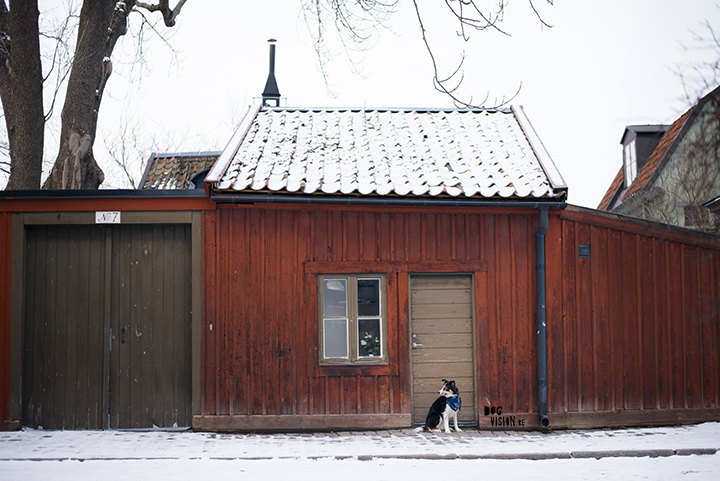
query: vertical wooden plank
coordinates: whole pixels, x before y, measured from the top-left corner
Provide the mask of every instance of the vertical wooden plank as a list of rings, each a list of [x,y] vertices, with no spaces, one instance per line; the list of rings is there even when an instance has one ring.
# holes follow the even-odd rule
[[[10,385],[11,367],[11,318],[12,314],[11,309],[12,258],[13,235],[12,230],[12,214],[8,212],[0,212],[0,346],[3,346],[0,350],[0,431],[9,428],[8,423],[11,419],[10,408],[11,389]]]
[[[568,412],[577,412],[580,408],[580,365],[578,357],[578,319],[577,284],[578,256],[577,247],[576,222],[564,220],[562,245],[563,253],[563,310],[565,314],[564,330],[563,334],[565,349],[565,393]]]
[[[686,408],[685,391],[686,382],[685,373],[684,328],[683,303],[683,251],[681,245],[677,243],[671,243],[668,247],[667,293],[669,354],[668,361],[670,366],[671,394],[671,408],[682,409]]]
[[[360,221],[360,216],[358,212],[351,212],[342,213],[343,222],[342,237],[342,242],[339,244],[344,246],[342,260],[353,261],[359,260],[360,256],[360,251],[362,243],[363,229],[362,230],[363,225]]]
[[[249,291],[247,284],[248,274],[247,221],[245,209],[233,209],[226,218],[229,225],[228,231],[230,237],[223,241],[228,251],[229,280],[228,285],[228,304],[223,311],[234,314],[226,316],[230,331],[228,337],[230,344],[229,349],[225,356],[228,365],[226,369],[229,386],[229,405],[230,413],[234,415],[247,415],[249,411],[249,395],[247,375],[249,371],[249,360],[246,342],[249,335],[249,320],[253,318],[248,311],[247,302]]]
[[[215,380],[217,368],[217,354],[216,317],[219,306],[216,294],[220,278],[218,270],[217,259],[218,240],[217,233],[218,210],[204,212],[202,217],[203,223],[203,247],[202,252],[203,280],[203,298],[202,353],[202,386],[201,415],[216,415],[217,394]]]
[[[467,241],[468,241],[467,230],[467,223],[468,215],[456,214],[451,217],[453,237],[454,242],[452,247],[453,251],[452,256],[453,260],[462,260],[469,259],[469,251]],[[473,238],[477,241],[477,237]]]
[[[455,258],[454,254],[456,242],[456,232],[453,228],[452,220],[452,216],[448,214],[437,214],[437,225],[435,235],[435,244],[437,247],[437,256],[438,260],[451,260]]]
[[[397,362],[399,375],[392,380],[391,394],[393,398],[392,412],[403,413],[410,413],[412,402],[410,347],[409,343],[410,331],[409,290],[409,274],[405,271],[400,272],[389,274],[387,278],[387,290],[395,295],[397,300],[394,305],[397,305],[397,339],[395,344],[397,348]]]
[[[279,271],[277,291],[278,317],[278,342],[277,359],[278,381],[278,414],[288,415],[296,413],[295,402],[295,365],[293,354],[296,350],[294,337],[296,314],[293,309],[297,302],[296,282],[294,282],[294,278],[297,274],[294,269],[296,252],[294,248],[295,212],[283,211],[279,217]]]
[[[306,275],[303,269],[303,262],[309,260],[313,246],[311,242],[311,218],[309,212],[303,211],[297,214],[297,219],[294,234],[294,243],[296,247],[295,279],[295,288],[297,299],[295,305],[297,309],[294,314],[296,343],[294,351],[295,361],[297,409],[297,414],[312,414],[312,403],[313,397],[311,381],[306,367],[310,361],[308,356],[310,342],[308,336],[310,325],[316,326],[317,312],[310,309],[309,300],[311,294],[306,291],[307,282]]]
[[[582,259],[578,258],[577,244],[574,248],[574,255],[577,265],[576,290],[579,301],[577,306],[578,318],[578,344],[577,344],[579,364],[580,411],[594,411],[597,406],[595,351],[594,322],[592,292],[592,279],[593,275],[591,259]],[[590,229],[587,224],[578,224],[576,228],[576,243],[591,244]]]
[[[685,343],[684,347],[686,375],[686,400],[688,408],[702,408],[702,376],[701,349],[699,313],[699,286],[698,251],[697,247],[685,245],[683,251],[683,276],[684,280],[683,291],[683,301],[684,311],[683,315],[685,326]]]
[[[625,362],[625,337],[623,333],[625,322],[625,313],[623,309],[623,293],[622,288],[623,264],[623,255],[621,235],[619,231],[612,229],[608,234],[608,254],[607,259],[608,279],[607,283],[608,295],[608,312],[610,327],[612,357],[611,362],[613,399],[611,409],[616,410],[624,409],[625,404],[624,380]]]
[[[501,388],[497,394],[497,401],[491,405],[501,406],[508,413],[515,412],[514,398],[515,394],[515,370],[513,354],[514,334],[515,296],[516,294],[513,281],[513,240],[510,217],[506,215],[497,215],[496,221],[497,262],[496,273],[498,279],[498,292],[504,293],[498,297],[498,325],[497,329],[498,341],[498,361],[497,372],[498,382]]]
[[[656,337],[655,326],[655,308],[653,276],[654,265],[653,258],[653,251],[651,239],[646,236],[638,236],[638,260],[639,304],[640,309],[639,332],[641,359],[640,357],[643,407],[647,409],[657,408],[657,368],[658,360],[656,356],[655,341]]]
[[[312,398],[313,404],[311,414],[329,414],[329,400],[327,394],[327,384],[328,378],[322,377],[317,377],[311,379]]]
[[[422,216],[415,213],[405,214],[406,218],[406,230],[403,237],[404,241],[407,246],[406,253],[406,259],[411,260],[418,260],[422,259],[423,253],[423,227]]]
[[[667,248],[668,244],[665,240],[653,239],[653,255],[654,259],[653,282],[655,292],[654,301],[655,336],[657,367],[657,405],[659,409],[669,409],[671,405],[671,389],[670,372],[671,368],[670,361],[670,336],[668,328],[667,300],[668,296]]]
[[[381,214],[377,214],[372,212],[364,212],[360,214],[360,221],[362,234],[360,239],[361,245],[361,252],[359,256],[362,260],[371,261],[379,259],[380,236],[379,229],[379,224],[381,221]]]
[[[486,272],[477,272],[474,277],[475,290],[476,328],[477,337],[475,342],[477,357],[477,396],[476,394],[478,412],[482,412],[482,406],[490,406],[492,403],[490,393],[492,389],[492,380],[494,377],[490,369],[492,363],[490,360],[490,354],[494,347],[490,342],[490,323],[488,299],[488,277]]]
[[[347,252],[345,244],[346,238],[344,237],[345,231],[345,217],[342,212],[338,211],[328,212],[329,217],[328,234],[329,241],[328,246],[328,260],[340,261],[347,260],[346,256]]]
[[[437,226],[438,222],[436,214],[424,214],[422,220],[422,229],[423,233],[422,240],[422,260],[438,260],[438,247]]]
[[[260,285],[265,291],[264,297],[266,304],[265,315],[262,321],[265,330],[263,371],[260,373],[265,392],[264,409],[264,414],[274,415],[278,414],[279,402],[278,394],[279,382],[278,358],[281,347],[279,343],[279,318],[278,305],[280,295],[278,291],[279,287],[279,247],[277,210],[264,210],[263,214],[265,221],[265,232],[264,239],[265,245],[264,268],[265,274]]]
[[[596,374],[597,411],[610,411],[613,406],[613,394],[612,363],[613,353],[611,339],[611,326],[609,320],[608,305],[611,301],[608,296],[608,268],[609,264],[607,230],[599,227],[591,227],[591,258],[593,322],[593,336],[595,340],[594,367]]]
[[[393,231],[392,233],[394,215],[389,213],[378,213],[376,217],[377,219],[377,259],[385,261],[392,259],[395,254],[393,250]]]
[[[377,398],[377,407],[376,412],[380,414],[389,414],[392,412],[391,393],[391,381],[390,376],[386,376],[377,376],[376,380]]]
[[[332,247],[330,243],[330,225],[329,213],[325,211],[319,211],[317,210],[312,212],[312,222],[310,231],[312,234],[314,242],[313,243],[312,260],[317,261],[328,261],[328,254]]]
[[[217,287],[217,298],[219,305],[216,328],[218,345],[217,358],[217,369],[213,374],[216,384],[217,394],[216,405],[217,415],[227,415],[233,412],[233,406],[235,398],[236,383],[235,360],[233,355],[235,351],[234,341],[235,337],[235,315],[229,307],[233,294],[229,289],[230,283],[228,282],[234,272],[233,265],[234,246],[231,237],[233,211],[224,209],[219,211],[218,234],[220,242],[217,249],[218,272],[220,281]]]
[[[565,390],[566,381],[565,362],[565,351],[566,347],[564,342],[565,318],[563,311],[564,300],[563,295],[563,282],[562,273],[564,260],[562,255],[563,221],[555,216],[550,216],[548,229],[545,236],[546,244],[546,313],[547,335],[547,356],[548,412],[553,413],[565,412],[567,408]]]
[[[373,376],[360,376],[358,384],[357,395],[359,399],[358,403],[359,407],[358,414],[373,414],[377,413],[377,393],[376,378]]]
[[[535,252],[534,243],[530,241],[531,235],[534,242],[534,231],[531,229],[529,216],[523,215],[515,215],[511,217],[512,227],[512,247],[513,251],[511,271],[514,297],[513,306],[514,314],[508,321],[514,324],[509,342],[512,347],[513,368],[515,381],[511,388],[515,391],[513,403],[514,407],[512,412],[519,413],[531,413],[537,404],[536,388],[537,384],[537,349],[534,335],[537,331],[535,320],[536,305],[531,300],[536,300],[536,283],[530,279],[535,270]]]
[[[482,222],[482,229],[478,230],[485,248],[483,252],[488,262],[487,280],[486,284],[487,314],[488,322],[485,341],[481,340],[480,345],[487,349],[486,365],[482,367],[487,376],[485,391],[481,392],[478,405],[496,406],[499,399],[500,384],[498,374],[501,370],[499,351],[500,340],[499,335],[499,301],[498,290],[499,282],[498,273],[500,268],[499,263],[499,250],[496,235],[497,216],[485,215],[477,220]]]
[[[264,268],[265,246],[264,241],[265,229],[262,211],[255,209],[248,212],[250,218],[249,231],[251,241],[249,246],[250,260],[250,272],[248,278],[249,285],[261,287],[253,291],[254,295],[250,296],[250,312],[254,313],[256,319],[260,320],[266,317],[264,290],[262,288],[265,276]],[[248,350],[250,354],[250,371],[247,379],[248,385],[253,387],[249,389],[250,397],[251,414],[264,414],[265,407],[264,402],[264,386],[262,378],[264,370],[263,364],[265,344],[263,322],[251,322],[250,335],[247,340]]]
[[[720,302],[713,292],[713,284],[718,271],[713,271],[712,252],[706,249],[699,249],[698,253],[699,287],[699,316],[701,347],[702,381],[703,407],[708,408],[717,407],[718,375],[720,360],[718,353],[718,332],[717,328],[718,322],[717,313],[715,305]]]
[[[339,377],[326,377],[325,379],[326,413],[331,414],[344,414],[344,409],[345,403],[343,398],[344,394],[343,378]]]
[[[625,327],[624,331],[625,343],[625,378],[624,389],[626,394],[625,409],[642,409],[642,381],[641,377],[642,367],[640,360],[640,340],[638,336],[639,313],[638,300],[638,277],[637,242],[636,235],[630,234],[623,234],[623,293],[625,317]]]

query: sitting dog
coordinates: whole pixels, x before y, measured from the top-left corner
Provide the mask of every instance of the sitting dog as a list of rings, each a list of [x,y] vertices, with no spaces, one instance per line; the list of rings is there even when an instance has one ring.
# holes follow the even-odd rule
[[[443,379],[443,384],[438,393],[440,395],[437,400],[433,403],[428,412],[424,426],[416,429],[416,432],[424,431],[429,432],[438,431],[441,421],[443,424],[444,433],[450,433],[450,417],[454,422],[454,428],[456,432],[462,432],[458,425],[457,416],[461,406],[461,400],[458,389],[454,381],[450,381]]]

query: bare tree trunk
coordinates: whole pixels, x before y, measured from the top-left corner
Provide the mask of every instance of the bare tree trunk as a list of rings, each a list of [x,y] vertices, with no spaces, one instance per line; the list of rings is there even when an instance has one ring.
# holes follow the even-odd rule
[[[8,33],[10,37],[3,37],[0,67],[0,93],[6,118],[10,151],[12,159],[11,172],[7,186],[7,190],[36,189],[40,186],[44,140],[43,83],[40,53],[38,20],[39,16],[37,1],[25,0],[10,0],[10,15],[4,0],[0,4],[0,27],[3,33]],[[7,38],[13,39],[11,46]]]
[[[111,54],[119,37],[125,34],[127,29],[127,16],[135,4],[133,0],[118,2],[114,0],[84,1],[80,16],[77,45],[72,69],[68,83],[66,99],[61,116],[62,122],[59,152],[51,173],[43,186],[44,189],[97,189],[104,179],[104,174],[95,161],[92,147],[95,141],[99,108],[106,83],[112,71]]]

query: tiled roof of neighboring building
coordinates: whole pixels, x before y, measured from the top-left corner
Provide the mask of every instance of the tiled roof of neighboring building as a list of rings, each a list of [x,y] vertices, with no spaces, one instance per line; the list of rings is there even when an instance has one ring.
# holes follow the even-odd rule
[[[247,116],[205,181],[213,183],[215,192],[280,192],[302,194],[317,194],[482,197],[487,198],[563,198],[568,189],[521,109],[496,111],[484,110],[380,110],[264,108],[255,107]]]
[[[139,186],[140,189],[186,189],[193,188],[191,181],[196,174],[211,167],[219,157],[220,152],[191,152],[189,153],[152,153],[148,161],[145,172]]]

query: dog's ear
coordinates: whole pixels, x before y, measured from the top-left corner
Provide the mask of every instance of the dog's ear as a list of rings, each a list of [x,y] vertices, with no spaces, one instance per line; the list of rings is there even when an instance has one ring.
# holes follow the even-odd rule
[[[444,383],[448,383],[449,381],[445,379],[442,379],[443,384]]]
[[[449,381],[448,382],[449,386],[454,387],[455,387],[455,381],[453,380]]]

